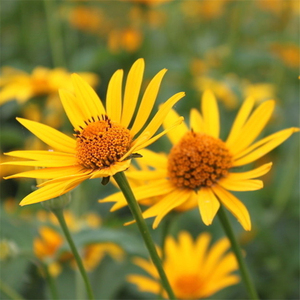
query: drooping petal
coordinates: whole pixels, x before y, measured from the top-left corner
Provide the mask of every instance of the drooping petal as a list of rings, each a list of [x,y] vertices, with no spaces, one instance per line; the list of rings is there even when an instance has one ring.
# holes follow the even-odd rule
[[[205,130],[206,133],[216,138],[219,138],[220,127],[219,120],[219,114],[218,105],[216,99],[214,95],[211,91],[208,90],[204,92],[202,100],[202,113],[204,122]]]
[[[233,162],[233,166],[240,166],[245,165],[254,161],[258,159],[278,146],[291,136],[294,133],[299,131],[299,128],[288,128],[275,133],[266,137],[247,148],[244,151],[233,157],[234,161]]]
[[[113,75],[109,82],[106,99],[106,111],[108,116],[111,120],[115,122],[120,123],[121,118],[122,102],[122,88],[123,70],[117,70]]]
[[[121,125],[123,125],[126,129],[129,125],[135,110],[139,95],[143,77],[145,64],[143,59],[138,59],[132,66],[128,74],[125,89],[124,95],[123,110],[121,120]]]
[[[248,231],[251,230],[251,222],[248,210],[242,202],[232,194],[224,189],[220,186],[216,185],[211,188],[221,202],[238,220],[241,224],[244,229]]]
[[[239,135],[241,131],[251,112],[254,105],[255,101],[253,97],[248,97],[243,103],[235,119],[228,137],[226,141],[226,145],[230,147]]]
[[[73,84],[78,105],[81,109],[82,113],[84,117],[84,121],[91,120],[94,118],[94,120],[97,120],[99,115],[100,116],[106,113],[102,103],[100,99],[96,93],[91,86],[78,75],[76,74],[72,74],[71,76]]]
[[[155,76],[151,81],[147,87],[143,97],[136,117],[133,125],[131,129],[131,132],[133,136],[137,134],[139,132],[146,122],[151,112],[155,102],[160,86],[163,77],[167,70],[163,69],[158,73]]]
[[[255,179],[234,180],[231,179],[227,177],[228,178],[222,178],[222,179],[218,181],[218,184],[224,188],[224,189],[232,191],[251,191],[258,190],[263,188],[263,181]]]
[[[205,225],[209,225],[213,223],[212,222],[220,206],[220,204],[218,200],[210,188],[201,188],[198,192],[198,205],[202,219]]]
[[[232,155],[237,155],[252,143],[257,137],[261,132],[264,127],[269,120],[273,112],[275,105],[275,101],[270,100],[261,104],[253,113],[245,124],[241,130],[239,135],[236,139],[234,143],[231,144],[229,148]]]
[[[192,108],[190,112],[190,126],[192,131],[199,133],[203,133],[205,132],[205,128],[203,119],[199,111],[194,108]]]
[[[264,175],[270,170],[272,166],[272,162],[265,164],[257,168],[246,172],[234,173],[229,173],[227,176],[228,179],[235,180],[244,180],[249,179],[258,178]]]
[[[180,125],[176,126],[176,130],[172,130],[168,131],[167,135],[173,145],[177,144],[179,141],[187,131],[189,131],[188,127],[187,126],[183,121]],[[163,122],[163,125],[164,129],[167,129],[172,126],[180,119],[180,116],[179,115],[175,110],[171,109],[167,115]]]
[[[75,147],[76,149],[76,141],[68,136],[49,126],[33,121],[21,118],[17,118],[18,121],[25,127],[41,140],[47,144],[54,149],[56,149],[60,151],[70,153],[74,153],[76,152]]]

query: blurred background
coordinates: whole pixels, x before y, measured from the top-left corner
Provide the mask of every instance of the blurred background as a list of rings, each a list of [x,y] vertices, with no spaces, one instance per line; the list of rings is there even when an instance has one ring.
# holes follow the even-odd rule
[[[175,93],[185,91],[187,96],[176,105],[176,110],[188,120],[188,113],[192,107],[198,108],[203,91],[210,88],[219,100],[222,137],[226,138],[238,109],[245,98],[251,94],[258,103],[268,99],[275,99],[277,104],[274,115],[264,131],[263,136],[285,128],[299,125],[299,17],[300,5],[298,0],[259,0],[247,1],[209,0],[61,1],[33,1],[1,0],[1,72],[0,83],[1,161],[7,161],[4,152],[23,149],[46,149],[44,145],[16,121],[16,116],[42,122],[71,135],[72,129],[61,106],[57,89],[70,87],[69,73],[78,72],[95,88],[100,98],[104,100],[109,79],[115,70],[122,68],[126,74],[134,61],[141,57],[145,59],[144,87],[161,68],[169,69],[162,84],[154,112],[159,104]],[[237,236],[246,254],[246,259],[261,299],[299,299],[299,135],[295,134],[289,140],[258,161],[257,166],[272,160],[274,164],[270,173],[264,176],[265,188],[259,191],[237,194],[249,210],[253,224],[252,232],[245,232],[234,218],[230,216]],[[35,182],[29,179],[3,180],[1,177],[27,169],[14,166],[1,166],[0,174],[1,202],[1,232],[0,249],[1,271],[1,299],[11,299],[7,295],[11,288],[27,299],[50,299],[49,282],[44,265],[48,265],[61,299],[84,299],[84,287],[61,233],[53,217],[39,204],[22,207],[17,206],[21,199],[33,190]],[[114,213],[109,212],[111,204],[100,204],[96,201],[117,190],[112,183],[102,187],[99,179],[85,181],[72,194],[72,201],[68,208],[67,218],[75,240],[83,255],[97,299],[152,299],[153,295],[139,292],[135,286],[125,281],[126,275],[142,272],[130,262],[133,256],[148,256],[135,224],[124,228],[123,223],[132,219],[127,207]],[[176,215],[168,231],[175,237],[180,230],[187,230],[196,238],[203,230],[212,233],[215,240],[225,235],[217,218],[211,226],[206,227],[201,220],[197,209]],[[241,283],[216,293],[211,299],[247,299],[245,287]],[[170,151],[170,142],[164,137],[148,148],[157,151]],[[150,232],[159,246],[163,225]],[[47,242],[40,237],[49,237]]]

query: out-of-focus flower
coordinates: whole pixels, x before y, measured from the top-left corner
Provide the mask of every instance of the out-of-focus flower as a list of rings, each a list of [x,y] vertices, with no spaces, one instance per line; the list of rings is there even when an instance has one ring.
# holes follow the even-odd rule
[[[245,98],[249,97],[253,97],[257,102],[261,102],[265,100],[273,99],[277,98],[275,96],[275,88],[274,84],[266,83],[257,83],[253,84],[247,81],[244,81],[243,86],[243,93]]]
[[[222,238],[209,248],[211,237],[210,233],[203,233],[197,237],[195,242],[188,232],[183,231],[179,233],[177,243],[173,237],[167,236],[165,243],[165,258],[163,262],[163,266],[171,286],[177,299],[192,299],[207,298],[223,288],[236,284],[240,281],[239,277],[232,272],[238,270],[238,265],[233,253],[227,251],[231,245],[227,238]],[[142,269],[146,271],[150,277],[142,275],[133,274],[127,276],[127,280],[136,285],[141,292],[148,292],[159,295],[163,289],[159,282],[159,276],[152,262],[141,258],[135,258],[133,262]],[[164,291],[163,298],[167,296]]]
[[[170,211],[183,205],[188,209],[198,206],[203,222],[207,225],[211,224],[221,204],[225,206],[238,220],[245,230],[251,230],[251,222],[248,210],[242,202],[229,191],[251,191],[263,188],[263,181],[256,179],[266,174],[270,169],[273,163],[268,163],[249,171],[241,172],[234,172],[235,168],[243,166],[256,161],[282,143],[295,132],[299,131],[299,128],[290,128],[282,130],[254,142],[261,133],[272,115],[275,105],[275,101],[271,100],[263,102],[251,113],[256,101],[251,97],[247,98],[240,109],[234,122],[228,137],[224,143],[219,137],[220,133],[219,112],[217,102],[211,91],[207,91],[203,94],[202,107],[202,115],[197,109],[192,109],[190,115],[190,130],[184,122],[178,126],[175,131],[171,131],[167,134],[173,146],[168,156],[164,154],[157,154],[148,150],[142,152],[143,162],[148,164],[150,171],[137,171],[128,172],[128,177],[150,182],[149,183],[133,189],[137,201],[153,197],[160,199],[143,213],[144,218],[155,217],[153,228],[157,227],[161,221]],[[111,210],[116,210],[128,204],[121,193],[115,193],[99,202],[116,202]],[[170,124],[179,116],[173,109],[167,116],[164,122],[164,127]]]
[[[134,52],[138,50],[140,47],[142,43],[143,38],[142,33],[138,29],[132,28],[126,28],[119,30],[117,29],[113,30],[109,33],[108,40],[108,47],[110,51],[114,53],[122,51],[130,52]]]
[[[3,164],[43,167],[44,168],[20,173],[6,177],[11,178],[24,177],[42,179],[50,179],[38,185],[39,189],[26,196],[19,205],[25,205],[40,202],[58,197],[72,190],[82,182],[88,179],[109,177],[128,168],[131,162],[131,158],[137,155],[136,152],[148,146],[170,130],[182,122],[183,118],[179,117],[171,126],[159,134],[154,135],[173,106],[184,96],[183,92],[175,94],[165,102],[151,120],[148,125],[144,127],[155,103],[161,82],[166,70],[162,70],[152,79],[147,88],[142,99],[136,116],[134,116],[137,104],[144,71],[144,59],[139,59],[133,64],[127,79],[123,99],[122,90],[123,69],[116,71],[109,82],[105,109],[101,101],[93,89],[77,74],[73,74],[72,78],[75,94],[65,90],[60,90],[60,97],[67,115],[74,128],[75,139],[68,136],[46,125],[25,119],[18,118],[19,122],[44,142],[49,145],[51,150],[47,151],[13,151],[5,154],[24,159],[32,159],[28,161],[12,161]],[[132,121],[132,127],[128,128]]]
[[[58,92],[58,90],[63,88],[73,92],[73,87],[70,74],[64,69],[60,68],[50,69],[42,67],[37,67],[29,74],[23,71],[9,67],[2,67],[2,74],[0,78],[0,85],[1,89],[0,94],[0,105],[8,101],[15,99],[21,103],[26,101],[35,96],[46,95],[50,95]],[[95,86],[98,81],[98,77],[92,73],[79,73],[90,85]]]
[[[136,3],[143,4],[151,6],[159,5],[165,3],[173,1],[174,0],[120,0],[120,1]]]
[[[254,3],[262,10],[271,12],[272,13],[279,15],[280,14],[286,14],[291,12],[296,15],[300,15],[299,6],[299,2],[297,1],[276,0],[275,0],[256,0]]]
[[[298,69],[300,64],[300,49],[299,45],[293,44],[287,44],[273,43],[271,46],[271,52],[272,52],[284,62],[288,67]]]

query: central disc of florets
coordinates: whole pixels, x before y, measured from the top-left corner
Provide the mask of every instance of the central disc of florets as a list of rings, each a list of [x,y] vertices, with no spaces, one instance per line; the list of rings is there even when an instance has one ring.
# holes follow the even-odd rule
[[[86,168],[101,169],[108,167],[118,160],[129,150],[132,138],[131,139],[130,131],[119,124],[112,122],[106,117],[101,120],[90,122],[86,122],[87,126],[80,131],[76,131],[77,143],[76,147],[78,163]]]
[[[207,187],[211,186],[221,178],[228,174],[228,170],[232,165],[232,156],[226,147],[225,143],[221,141],[221,140],[205,134],[192,132],[188,132],[183,137],[178,144],[173,147],[169,155],[168,162],[168,175],[171,181],[176,187],[183,188],[187,188],[197,190],[203,187]]]

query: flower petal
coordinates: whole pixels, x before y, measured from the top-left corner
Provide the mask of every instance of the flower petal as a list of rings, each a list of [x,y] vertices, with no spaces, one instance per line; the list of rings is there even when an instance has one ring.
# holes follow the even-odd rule
[[[176,130],[174,130],[168,131],[167,135],[173,145],[177,144],[179,141],[187,131],[189,131],[188,127],[187,126],[183,121],[180,125],[176,126]],[[168,129],[168,128],[173,126],[180,118],[179,114],[174,110],[172,108],[167,115],[163,122],[163,125],[164,129]]]
[[[254,105],[255,101],[253,97],[248,97],[243,103],[235,119],[228,137],[226,141],[227,146],[230,147],[230,146],[236,139],[239,135],[243,127],[251,112]]]
[[[213,192],[214,192],[222,204],[236,217],[241,224],[242,226],[245,230],[250,231],[251,229],[251,222],[248,210],[247,209],[243,203],[232,194],[224,189],[220,186],[216,185],[212,187]]]
[[[209,225],[213,223],[212,222],[220,206],[220,204],[218,200],[210,188],[201,188],[198,192],[197,199],[199,210],[203,221],[205,225]]]
[[[234,173],[229,173],[227,176],[228,179],[235,180],[240,180],[251,179],[260,177],[264,175],[270,170],[272,166],[272,162],[265,164],[257,168],[246,172]]]
[[[247,148],[242,152],[241,152],[237,155],[234,156],[233,166],[240,166],[245,165],[254,161],[265,155],[265,154],[269,152],[281,144],[287,139],[294,133],[299,131],[299,128],[289,128],[280,131],[274,134],[268,136],[257,142],[251,146]]]
[[[167,70],[163,69],[158,73],[155,76],[151,81],[147,87],[143,97],[139,108],[133,125],[131,129],[131,134],[132,132],[133,136],[137,134],[144,125],[146,122],[151,112],[155,102],[160,86],[163,77]]]
[[[117,70],[113,75],[109,82],[106,99],[106,111],[108,116],[111,120],[115,122],[120,123],[122,106],[122,88],[123,70]]]
[[[202,100],[202,112],[205,128],[205,132],[210,135],[216,138],[219,138],[220,127],[219,122],[219,114],[218,105],[216,99],[214,95],[211,91],[208,90],[204,92]]]
[[[135,110],[139,95],[143,77],[145,64],[143,59],[138,59],[132,66],[128,74],[125,89],[124,95],[123,110],[121,119],[121,123],[126,129],[129,125]]]
[[[237,180],[233,180],[227,177],[228,178],[222,178],[222,179],[218,181],[218,184],[224,188],[224,189],[232,191],[251,191],[258,190],[263,188],[263,181],[255,179]]]
[[[192,108],[190,112],[190,127],[194,132],[203,133],[205,132],[205,128],[203,119],[199,111],[193,108]]]
[[[75,147],[76,149],[76,141],[68,136],[62,133],[55,129],[43,124],[25,119],[21,118],[16,118],[19,122],[36,136],[51,147],[60,151],[70,153],[74,153],[76,152]]]

